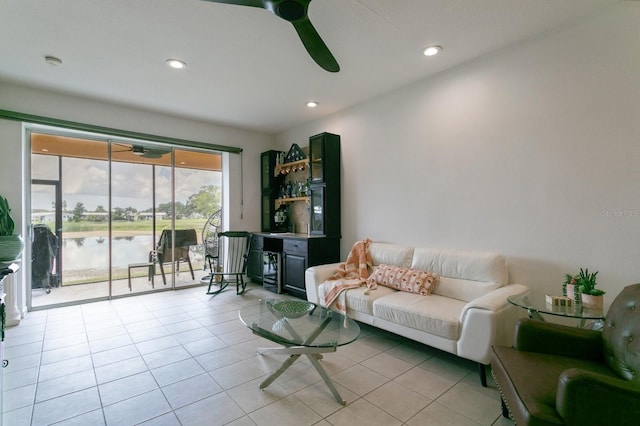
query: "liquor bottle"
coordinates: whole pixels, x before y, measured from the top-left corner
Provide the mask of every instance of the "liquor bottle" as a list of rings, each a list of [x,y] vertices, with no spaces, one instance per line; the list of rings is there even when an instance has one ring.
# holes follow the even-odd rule
[[[310,197],[311,196],[311,192],[310,179],[312,178],[308,177],[305,186],[305,195],[306,197]]]

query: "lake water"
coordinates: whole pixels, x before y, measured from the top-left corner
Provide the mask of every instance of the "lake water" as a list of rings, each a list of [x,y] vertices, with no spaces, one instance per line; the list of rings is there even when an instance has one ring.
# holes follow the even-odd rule
[[[108,270],[109,264],[109,241],[107,236],[92,236],[83,238],[63,238],[62,256],[63,264],[63,273],[67,272],[93,270]],[[129,264],[147,262],[150,251],[154,249],[155,243],[151,234],[125,237],[115,237],[112,242],[113,254],[112,260],[114,269],[126,269]],[[201,246],[191,246],[190,256],[192,263],[200,261],[203,256]]]

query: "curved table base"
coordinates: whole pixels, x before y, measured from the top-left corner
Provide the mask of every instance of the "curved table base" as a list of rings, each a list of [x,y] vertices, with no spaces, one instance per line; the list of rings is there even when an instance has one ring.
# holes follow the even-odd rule
[[[346,405],[346,401],[341,396],[335,387],[327,373],[318,360],[322,358],[322,353],[332,352],[336,352],[336,347],[317,347],[295,346],[290,347],[268,348],[258,348],[258,354],[273,353],[283,355],[290,355],[275,372],[271,374],[258,386],[262,391],[272,383],[302,355],[306,355],[325,383],[329,388],[336,400],[342,405]]]

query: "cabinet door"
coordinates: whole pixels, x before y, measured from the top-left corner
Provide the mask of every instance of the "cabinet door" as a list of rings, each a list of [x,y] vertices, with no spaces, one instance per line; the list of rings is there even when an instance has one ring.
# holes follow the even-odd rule
[[[313,185],[310,201],[310,233],[314,235],[325,235],[325,187],[322,185]]]
[[[307,257],[302,255],[285,253],[284,258],[284,284],[285,288],[297,296],[306,296],[305,281],[305,272],[307,268]]]
[[[264,240],[262,236],[253,234],[251,238],[247,258],[247,275],[253,282],[262,282],[263,277],[262,274],[263,252]]]
[[[261,249],[250,249],[248,253],[247,264],[247,270],[246,275],[253,281],[258,282],[262,282],[262,276],[263,250]]]
[[[270,189],[271,177],[270,175],[272,170],[271,165],[271,157],[269,151],[261,154],[261,187],[263,192]]]
[[[275,229],[275,206],[273,198],[270,194],[264,194],[261,198],[261,220],[262,226],[261,230],[264,232],[270,232]]]
[[[261,153],[261,230],[264,232],[272,232],[275,228],[275,202],[283,177],[274,175],[277,155],[282,152],[272,150]]]
[[[312,182],[324,182],[324,139],[323,135],[316,135],[318,136],[311,137],[309,143],[310,167],[311,171],[310,174]]]
[[[261,154],[261,188],[262,192],[270,192],[274,191],[274,187],[280,181],[279,177],[275,176],[275,169],[277,156],[282,153],[279,151],[270,150],[272,151],[266,151]]]

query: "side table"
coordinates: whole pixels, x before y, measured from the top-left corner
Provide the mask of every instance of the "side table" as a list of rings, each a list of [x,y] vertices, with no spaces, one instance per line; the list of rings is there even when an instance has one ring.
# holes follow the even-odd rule
[[[529,318],[536,319],[544,321],[542,314],[571,318],[579,320],[579,328],[601,329],[605,315],[603,309],[597,309],[587,308],[580,304],[569,307],[563,306],[557,306],[546,302],[546,296],[542,294],[532,293],[527,293],[508,297],[508,302],[516,306],[527,310]]]

